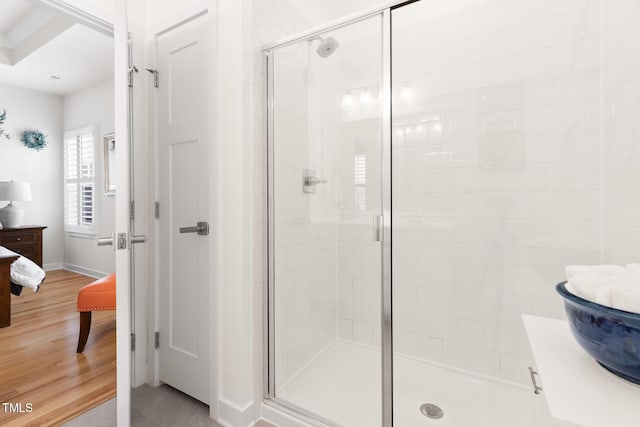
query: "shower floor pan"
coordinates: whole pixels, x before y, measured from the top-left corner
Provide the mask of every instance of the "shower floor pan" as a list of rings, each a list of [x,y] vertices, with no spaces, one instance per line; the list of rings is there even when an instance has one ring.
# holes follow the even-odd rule
[[[394,425],[400,427],[423,427],[436,426],[459,427],[552,427],[543,397],[534,395],[533,391],[524,387],[488,379],[433,365],[428,362],[397,356],[394,365],[395,388],[394,393]],[[280,387],[279,397],[346,427],[374,427],[380,425],[380,360],[379,349],[344,340],[336,340],[319,354],[295,375]],[[423,404],[434,404],[445,414],[440,419],[430,419],[420,410]]]

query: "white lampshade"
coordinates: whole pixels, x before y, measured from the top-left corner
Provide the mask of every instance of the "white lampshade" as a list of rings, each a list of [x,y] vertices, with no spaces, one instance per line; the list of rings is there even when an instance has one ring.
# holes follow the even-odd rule
[[[0,182],[0,201],[32,201],[31,191],[31,187],[29,183],[15,182],[11,181],[9,182]]]

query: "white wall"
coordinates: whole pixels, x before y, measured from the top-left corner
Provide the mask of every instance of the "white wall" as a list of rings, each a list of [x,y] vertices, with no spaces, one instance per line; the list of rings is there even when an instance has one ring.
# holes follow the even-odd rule
[[[192,5],[204,2],[197,0],[189,0],[177,2],[170,0],[155,0],[151,1],[145,1],[145,15],[148,27],[161,23],[175,14],[180,13]]]
[[[103,136],[114,132],[114,99],[113,80],[109,79],[91,87],[63,98],[63,132],[69,131],[88,126],[96,126],[95,164],[96,226],[96,236],[108,236],[114,232],[114,207],[115,197],[104,195],[104,165]],[[108,247],[98,247],[93,238],[84,238],[65,233],[64,242],[65,263],[71,268],[80,267],[94,272],[107,274],[114,271],[114,252]]]
[[[33,202],[15,202],[26,210],[23,225],[41,225],[49,227],[43,232],[43,263],[46,268],[56,269],[62,267],[64,250],[63,235],[63,186],[62,101],[61,97],[24,89],[0,83],[0,109],[7,109],[7,120],[2,127],[13,135],[11,140],[0,139],[0,181],[14,180],[31,183]],[[48,135],[48,146],[39,152],[25,147],[20,140],[23,131],[29,129],[37,129]]]
[[[218,370],[219,416],[221,420],[238,420],[233,425],[247,425],[254,416],[255,404],[259,401],[261,370],[260,320],[262,294],[253,285],[253,231],[252,224],[253,212],[252,149],[253,125],[251,121],[252,106],[251,75],[252,70],[250,17],[251,13],[251,2],[247,0],[219,0],[217,4],[217,26],[216,45],[218,72],[216,83],[217,97],[211,98],[216,112],[214,146],[215,161],[212,165],[216,183],[213,211],[215,221],[214,230],[218,229],[215,255],[217,268],[216,276],[219,317]]]

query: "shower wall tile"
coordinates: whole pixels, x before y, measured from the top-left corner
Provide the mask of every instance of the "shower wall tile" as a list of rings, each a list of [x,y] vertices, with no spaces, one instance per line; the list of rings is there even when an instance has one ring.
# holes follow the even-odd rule
[[[640,32],[633,23],[640,17],[640,6],[635,2],[624,1],[619,4],[603,3],[603,20],[606,24],[602,45],[602,49],[607,60],[604,65],[602,83],[604,99],[604,135],[606,143],[603,149],[604,159],[603,195],[604,205],[604,243],[603,254],[605,261],[617,263],[640,262],[640,198],[640,169],[637,164],[640,159],[640,82],[639,76],[640,66]]]
[[[498,376],[500,371],[500,353],[484,349],[485,348],[470,347],[469,352],[470,359],[469,362],[469,368],[470,370],[494,377]]]
[[[399,11],[395,20],[393,74],[396,86],[409,85],[414,98],[403,97],[400,90],[394,91],[393,176],[394,317],[401,319],[393,328],[402,337],[396,350],[418,358],[416,346],[406,343],[408,336],[441,340],[444,364],[509,381],[525,383],[530,356],[521,321],[522,313],[540,313],[563,318],[562,308],[553,286],[563,279],[566,264],[600,262],[602,246],[602,126],[600,1],[487,1],[469,7],[461,1],[452,2],[438,14],[426,6],[412,6],[413,14],[429,9],[421,25],[406,24]],[[433,51],[439,60],[421,60],[415,40],[439,40]],[[429,330],[417,328],[419,314],[429,316]]]

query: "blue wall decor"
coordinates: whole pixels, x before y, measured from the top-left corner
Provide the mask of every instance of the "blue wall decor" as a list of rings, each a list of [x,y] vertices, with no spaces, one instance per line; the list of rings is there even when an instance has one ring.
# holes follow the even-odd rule
[[[28,130],[23,133],[22,139],[21,139],[26,147],[34,149],[38,151],[42,150],[47,144],[47,140],[45,135],[41,132],[37,130]]]
[[[0,138],[5,137],[7,140],[11,138],[11,135],[7,133],[4,129],[0,128]],[[3,113],[1,114],[0,115],[0,125],[3,125],[5,121],[7,116],[6,109],[3,109]]]

